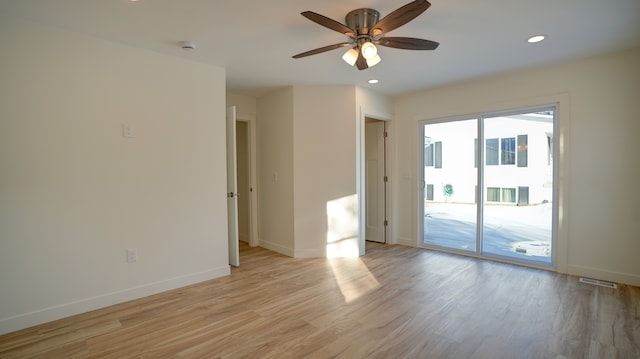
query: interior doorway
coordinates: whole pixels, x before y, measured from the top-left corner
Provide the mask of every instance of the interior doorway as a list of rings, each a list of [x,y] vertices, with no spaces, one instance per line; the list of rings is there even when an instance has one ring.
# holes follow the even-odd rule
[[[243,242],[252,247],[259,246],[257,207],[257,165],[255,116],[239,113],[238,112],[236,120],[236,140],[237,186],[239,195],[238,198],[238,235],[239,241]]]
[[[257,205],[256,196],[257,186],[256,169],[257,165],[256,158],[255,117],[236,113],[235,105],[227,109],[226,129],[227,151],[227,200],[229,264],[233,266],[239,266],[239,249],[241,240],[250,246],[258,246],[257,223]]]
[[[238,234],[239,240],[248,244],[250,241],[250,218],[249,214],[250,208],[249,203],[250,195],[249,167],[248,122],[242,121],[236,121],[236,138],[237,160],[237,183],[239,196],[238,197]]]
[[[366,225],[365,232],[365,240],[382,243],[386,243],[388,222],[386,209],[387,201],[387,188],[388,176],[387,178],[386,143],[387,134],[386,127],[386,122],[366,117],[365,120],[365,221]]]

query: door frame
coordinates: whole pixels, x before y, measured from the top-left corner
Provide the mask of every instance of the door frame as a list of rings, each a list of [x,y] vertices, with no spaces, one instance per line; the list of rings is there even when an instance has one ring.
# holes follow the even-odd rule
[[[386,192],[385,211],[387,215],[388,224],[385,229],[386,244],[395,244],[393,226],[394,221],[392,209],[393,197],[393,179],[390,173],[395,173],[394,164],[391,160],[393,157],[393,122],[390,115],[378,115],[369,113],[361,107],[358,114],[358,120],[356,148],[357,167],[356,172],[356,191],[358,199],[358,237],[359,255],[362,256],[366,253],[366,170],[365,145],[365,128],[366,118],[383,121],[385,121],[385,127],[387,132],[385,156],[386,169],[388,180],[386,183]]]
[[[229,106],[226,110],[226,120],[225,124],[226,130],[226,171],[227,223],[228,251],[229,265],[236,267],[240,266],[239,255],[238,217],[237,205],[238,207],[237,194],[237,158],[236,154],[237,150],[236,131],[236,106]]]
[[[440,248],[437,250],[474,257],[548,270],[554,270],[561,273],[568,273],[568,219],[567,207],[569,191],[566,185],[569,176],[568,169],[569,155],[567,150],[569,146],[570,122],[571,117],[569,96],[567,93],[545,96],[534,99],[527,99],[509,102],[503,105],[501,109],[497,109],[493,106],[482,107],[478,110],[465,115],[453,114],[440,116],[435,118],[426,117],[422,120],[416,121],[417,129],[416,143],[421,144],[424,138],[423,123],[434,123],[476,116],[479,120],[483,114],[501,114],[531,110],[543,107],[555,106],[554,135],[556,139],[555,146],[553,150],[554,158],[554,200],[557,204],[553,216],[553,249],[554,257],[552,266],[540,265],[534,263],[515,261],[498,257],[481,257],[473,253],[454,251]],[[417,157],[416,198],[424,198],[424,174],[421,169],[423,165],[423,150],[418,150]],[[422,245],[423,227],[423,214],[419,207],[416,207],[416,231],[413,246],[420,248],[428,248]],[[420,200],[415,203],[420,206]],[[485,155],[480,153],[481,158]]]
[[[368,144],[367,143],[367,130],[366,128],[368,123],[375,122],[381,124],[383,132],[382,138],[377,139],[382,141],[383,148],[381,153],[383,170],[382,189],[382,199],[383,203],[382,208],[377,209],[383,211],[382,228],[383,226],[382,235],[382,241],[378,243],[387,243],[387,226],[383,223],[388,220],[388,211],[386,206],[387,202],[387,197],[389,189],[387,187],[387,182],[384,178],[388,178],[387,159],[387,121],[374,119],[368,116],[365,116],[365,170],[364,174],[365,182],[365,210],[364,215],[366,219],[368,217],[367,210],[368,207],[367,202],[367,193],[366,184],[368,181],[368,171],[366,171],[366,161]],[[365,223],[364,233],[366,241],[367,236],[366,234],[367,228]]]

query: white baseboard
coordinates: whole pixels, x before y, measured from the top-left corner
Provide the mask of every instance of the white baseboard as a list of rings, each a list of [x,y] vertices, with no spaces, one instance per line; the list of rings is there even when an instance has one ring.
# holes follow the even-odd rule
[[[286,247],[275,243],[263,240],[259,240],[259,246],[272,251],[291,257],[294,257],[294,250],[291,248]]]
[[[295,250],[294,253],[294,257],[297,258],[324,258],[327,256],[326,251],[326,249],[305,249],[303,250]]]
[[[407,238],[403,238],[399,237],[396,241],[396,244],[413,247],[417,247],[416,246],[415,240]]]
[[[72,302],[54,306],[31,312],[0,319],[0,335],[37,325],[102,308],[159,293],[228,275],[230,274],[230,266],[224,266],[186,275],[122,290],[93,297],[82,299]]]
[[[569,264],[567,267],[567,274],[595,279],[617,283],[636,286],[640,286],[640,275],[631,274],[612,271],[595,268]]]

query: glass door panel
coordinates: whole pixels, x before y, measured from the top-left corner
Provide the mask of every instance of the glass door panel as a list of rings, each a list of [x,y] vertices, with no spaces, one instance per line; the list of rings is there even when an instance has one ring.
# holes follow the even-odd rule
[[[514,258],[521,260],[551,263],[552,240],[553,160],[554,112],[552,110],[505,116],[484,117],[484,169],[483,173],[484,191],[482,243],[482,254]]]
[[[477,206],[476,201],[477,173],[476,148],[478,128],[478,121],[473,119],[440,123],[424,124],[424,154],[423,158],[424,180],[424,193],[423,200],[424,210],[423,245],[443,247],[459,250],[477,252]]]

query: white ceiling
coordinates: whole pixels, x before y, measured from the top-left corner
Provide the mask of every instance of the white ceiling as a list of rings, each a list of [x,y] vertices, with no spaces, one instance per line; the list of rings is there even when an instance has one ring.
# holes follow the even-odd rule
[[[380,48],[381,64],[361,72],[342,61],[343,48],[300,59],[291,59],[292,55],[319,47],[345,41],[345,36],[321,26],[301,16],[300,12],[310,10],[343,23],[345,14],[353,9],[366,7],[378,10],[382,17],[412,0],[268,0],[141,0],[134,2],[122,0],[0,0],[0,14],[15,16],[130,45],[226,68],[228,92],[257,96],[279,87],[293,85],[350,84],[372,89],[383,94],[396,95],[458,81],[640,46],[640,0],[431,0],[432,6],[411,22],[391,32],[387,35],[423,38],[439,42],[441,47],[434,51],[416,51]],[[533,45],[526,42],[528,36],[544,33],[548,37],[544,42]],[[179,42],[189,39],[198,45],[195,51],[180,50]],[[381,82],[371,86],[366,81],[373,78]]]

